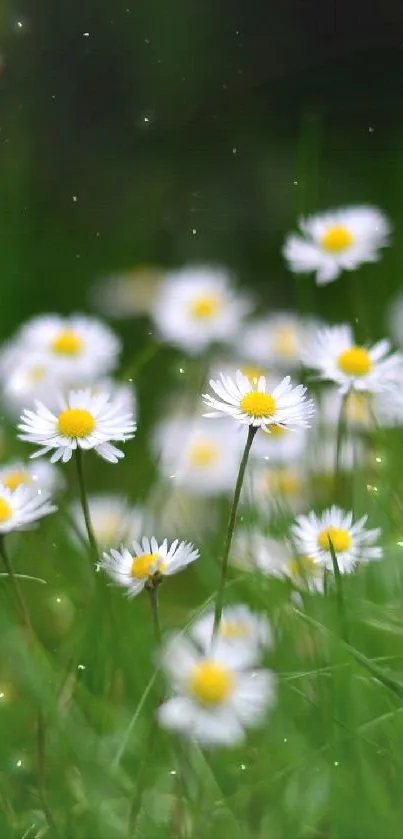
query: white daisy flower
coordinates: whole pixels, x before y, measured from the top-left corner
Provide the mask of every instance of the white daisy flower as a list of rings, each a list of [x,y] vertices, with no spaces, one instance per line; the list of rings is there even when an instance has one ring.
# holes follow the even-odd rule
[[[162,279],[162,272],[158,267],[150,265],[139,266],[120,274],[114,274],[102,280],[96,284],[91,295],[92,305],[108,317],[126,319],[138,315],[148,314],[159,291]]]
[[[287,238],[283,250],[283,254],[291,270],[297,273],[307,273],[316,272],[316,284],[323,285],[335,280],[343,270],[352,270],[366,262],[374,262],[380,259],[380,249],[389,244],[390,224],[381,211],[375,207],[367,206],[354,206],[326,212],[300,220],[299,224],[302,234],[290,234]]]
[[[308,516],[304,515],[298,516],[295,524],[291,529],[297,551],[301,554],[309,557],[316,563],[332,571],[333,566],[329,539],[333,546],[341,573],[351,573],[359,563],[382,558],[382,549],[374,544],[381,534],[380,527],[370,530],[364,529],[367,519],[366,515],[354,523],[352,511],[347,513],[336,506],[333,506],[318,517],[313,511]]]
[[[35,458],[55,450],[51,458],[52,463],[59,461],[67,462],[77,448],[85,450],[94,449],[104,459],[114,463],[124,456],[123,452],[111,445],[111,441],[125,441],[133,437],[136,428],[131,414],[121,410],[120,403],[110,399],[108,394],[103,393],[96,395],[91,394],[90,389],[71,391],[67,397],[60,399],[60,412],[55,414],[40,402],[36,402],[36,412],[25,409],[18,427],[23,433],[19,435],[20,439],[40,446],[40,449],[31,456]]]
[[[44,402],[50,407],[54,407],[56,403],[56,395],[60,390],[61,382],[49,358],[42,353],[40,354],[33,352],[25,353],[22,358],[20,352],[16,353],[7,349],[1,360],[1,369],[2,391],[1,398],[7,412],[14,416],[19,414],[24,407],[32,407],[36,399]]]
[[[22,326],[17,334],[16,342],[22,353],[30,352],[43,353],[48,357],[59,377],[67,377],[69,382],[81,383],[106,374],[115,368],[121,348],[120,341],[110,328],[96,318],[78,314],[66,318],[55,314],[37,316]]]
[[[248,322],[243,328],[241,334],[237,341],[237,350],[241,349],[244,356],[252,361],[269,369],[284,368],[290,369],[301,366],[301,348],[319,328],[319,322],[311,318],[300,317],[291,312],[279,312]]]
[[[306,389],[303,385],[292,386],[289,376],[284,378],[271,393],[266,392],[266,380],[264,376],[260,377],[256,385],[252,385],[249,379],[238,370],[234,380],[221,374],[220,380],[210,380],[210,385],[218,398],[204,393],[203,398],[206,405],[214,410],[204,416],[214,418],[226,414],[233,417],[239,423],[256,427],[270,432],[270,426],[277,425],[284,427],[308,426],[308,421],[314,412],[314,406],[312,401],[306,398]]]
[[[123,496],[117,495],[100,494],[88,497],[88,502],[91,521],[97,545],[104,550],[110,549],[117,544],[128,544],[139,538],[143,529],[145,514],[142,508],[130,505]],[[81,505],[77,502],[71,505],[71,514],[74,524],[85,541],[87,538],[87,531]]]
[[[239,296],[233,288],[229,276],[225,270],[208,266],[187,266],[181,270],[167,274],[164,282],[151,310],[151,316],[162,339],[174,344],[193,354],[198,354],[213,342],[221,342],[230,340],[236,332],[243,317],[250,310],[250,305],[246,298]]]
[[[24,485],[19,485],[16,489],[12,490],[0,484],[0,534],[4,534],[8,532],[22,530],[27,528],[43,517],[56,511],[57,507],[51,503],[49,494],[46,491],[38,492],[36,488]]]
[[[13,491],[22,485],[29,486],[36,489],[37,493],[45,491],[52,494],[64,486],[64,480],[59,470],[50,463],[43,461],[39,461],[34,464],[21,461],[13,461],[0,468],[0,484]]]
[[[242,604],[226,607],[223,611],[220,623],[213,640],[214,616],[214,610],[209,611],[193,623],[190,629],[190,634],[197,644],[205,653],[209,653],[213,644],[215,649],[220,648],[230,661],[234,656],[234,663],[240,662],[242,657],[244,666],[252,666],[258,663],[265,648],[271,646],[273,641],[272,633],[269,621],[264,614],[252,612],[248,606]]]
[[[235,745],[244,739],[245,729],[261,725],[267,711],[274,703],[276,696],[276,677],[268,670],[246,669],[244,655],[240,652],[238,662],[234,651],[217,644],[208,654],[201,653],[191,641],[181,634],[171,637],[161,653],[162,665],[176,694],[160,706],[158,716],[160,725],[194,739],[206,746]]]
[[[161,544],[153,537],[149,539],[144,537],[141,542],[133,542],[131,551],[123,547],[119,550],[113,549],[109,553],[104,553],[99,565],[117,584],[125,587],[129,598],[135,597],[145,588],[152,588],[165,576],[170,576],[177,573],[197,559],[199,554],[192,544],[176,540],[169,546],[166,538]]]
[[[350,392],[347,402],[344,409],[347,427],[352,430],[368,430],[373,424],[373,420],[374,400],[373,395],[365,391],[359,391],[355,390]],[[334,430],[337,426],[339,421],[341,406],[341,395],[337,388],[333,387],[326,388],[321,392],[316,411],[317,424],[327,426]]]
[[[165,477],[174,478],[176,485],[187,488],[196,494],[205,495],[224,493],[233,491],[238,473],[240,448],[243,442],[235,432],[233,424],[228,428],[224,422],[223,427],[214,426],[206,420],[184,416],[175,416],[162,421],[156,428],[153,439],[153,446],[159,461],[160,468]]]
[[[392,386],[403,376],[403,356],[399,353],[390,354],[390,345],[388,340],[381,340],[371,347],[355,344],[352,328],[348,325],[341,325],[324,328],[318,331],[317,335],[302,353],[302,359],[306,366],[319,371],[319,378],[333,381],[339,385],[339,393],[344,394],[352,390],[376,392]]]
[[[293,559],[294,555],[287,541],[271,538],[256,528],[239,528],[235,534],[231,556],[231,563],[239,569],[252,572],[257,570],[268,576],[283,577],[288,575],[289,566]]]
[[[245,487],[245,496],[248,500],[249,504],[257,508],[267,521],[271,518],[272,513],[284,507],[295,512],[302,508],[306,502],[307,485],[306,480],[306,473],[298,461],[272,465],[271,461],[267,464],[255,463],[249,471],[249,477]]]

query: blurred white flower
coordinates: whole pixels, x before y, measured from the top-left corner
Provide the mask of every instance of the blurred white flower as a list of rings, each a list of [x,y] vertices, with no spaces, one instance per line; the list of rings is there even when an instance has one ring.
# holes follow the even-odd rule
[[[289,234],[285,242],[283,254],[291,270],[297,273],[316,273],[316,281],[318,285],[324,285],[336,279],[343,270],[352,270],[364,263],[377,261],[380,257],[380,249],[389,244],[390,223],[378,208],[369,206],[352,206],[333,210],[300,219],[299,223],[301,234]]]
[[[34,463],[26,463],[22,461],[13,461],[0,468],[0,484],[13,491],[22,485],[30,486],[40,492],[45,491],[52,494],[61,489],[64,485],[64,479],[59,470],[52,464],[45,461],[39,461]]]
[[[198,558],[199,554],[192,544],[176,540],[169,546],[166,538],[161,544],[153,537],[149,539],[144,537],[141,542],[133,541],[131,551],[125,548],[113,549],[108,553],[104,553],[98,567],[105,571],[113,580],[117,584],[125,587],[129,598],[135,597],[145,588],[152,588],[160,581],[161,577],[173,575],[182,570]]]
[[[107,550],[119,544],[126,545],[139,538],[143,529],[145,517],[144,510],[138,506],[133,506],[128,503],[127,499],[120,495],[101,494],[89,496],[88,500],[90,516],[96,542],[102,550]],[[71,507],[71,513],[74,524],[83,538],[87,540],[87,531],[81,505],[76,501]]]
[[[56,511],[57,507],[51,503],[49,494],[45,491],[40,492],[34,487],[23,485],[18,486],[16,489],[12,490],[0,484],[0,534],[25,529],[32,525],[41,518]]]
[[[214,410],[204,416],[211,418],[219,417],[223,414],[231,416],[239,423],[265,429],[268,433],[273,425],[280,425],[286,427],[306,426],[314,411],[314,406],[312,401],[306,398],[306,388],[301,385],[291,386],[290,377],[284,378],[269,394],[266,390],[266,378],[263,376],[258,379],[256,385],[252,385],[248,377],[237,371],[234,380],[221,374],[221,380],[210,380],[210,385],[216,395],[204,394],[203,399],[206,405]]]
[[[97,283],[92,292],[91,297],[94,307],[103,312],[107,317],[122,318],[128,318],[149,313],[159,292],[162,279],[162,271],[157,267],[150,265],[141,265],[120,274],[113,274]]]
[[[32,407],[37,399],[45,402],[52,409],[56,404],[56,396],[61,388],[61,383],[49,358],[43,354],[32,352],[26,353],[24,357],[7,347],[1,358],[0,367],[0,372],[2,388],[2,402],[9,413],[14,416],[19,414],[24,407]]]
[[[365,391],[360,391],[352,390],[349,394],[347,402],[344,409],[344,414],[348,430],[367,430],[373,426],[374,420],[373,414],[374,406],[374,399],[373,395]],[[317,425],[322,425],[334,430],[338,426],[342,401],[342,396],[336,387],[327,387],[322,390],[316,404],[317,404],[316,415]]]
[[[51,458],[52,463],[59,461],[67,462],[77,448],[88,450],[93,448],[104,459],[113,463],[124,457],[124,453],[110,443],[117,441],[122,442],[132,438],[136,429],[131,414],[121,409],[120,403],[110,399],[108,394],[104,393],[93,395],[89,389],[70,391],[68,398],[60,398],[60,412],[54,415],[46,406],[39,402],[36,403],[36,412],[25,410],[18,427],[23,433],[19,435],[20,439],[40,446],[40,450],[30,456],[35,458],[55,450]]]
[[[277,425],[270,425],[270,434],[260,429],[255,438],[251,452],[251,456],[257,459],[270,460],[271,464],[277,464],[290,462],[299,460],[306,449],[309,433],[307,428],[296,428],[292,429]]]
[[[78,314],[67,317],[52,314],[38,316],[25,323],[18,331],[14,344],[17,351],[24,357],[29,353],[43,354],[62,383],[81,384],[106,375],[116,367],[121,347],[120,341],[110,328],[98,319]]]
[[[271,646],[273,639],[269,621],[263,613],[252,612],[249,607],[243,604],[226,607],[223,611],[220,623],[213,640],[214,610],[209,611],[196,620],[191,626],[190,631],[191,636],[204,653],[208,654],[213,644],[215,650],[220,649],[230,660],[233,655],[235,664],[243,659],[244,666],[252,666],[258,663],[265,648]]]
[[[301,347],[318,330],[320,323],[312,318],[304,318],[291,312],[278,312],[255,320],[249,321],[243,328],[240,336],[237,340],[237,351],[241,350],[244,357],[266,368],[272,373],[279,368],[290,370],[301,365]]]
[[[263,722],[267,710],[274,704],[276,696],[276,677],[268,670],[246,669],[244,654],[240,651],[237,661],[236,652],[220,645],[213,647],[210,653],[202,654],[186,636],[179,634],[170,638],[163,648],[161,655],[162,666],[168,677],[175,695],[160,706],[158,716],[160,725],[196,740],[206,746],[235,745],[244,739],[246,728],[258,726]]]
[[[367,519],[366,515],[354,522],[352,512],[346,512],[333,505],[319,516],[312,512],[307,515],[298,516],[291,530],[297,551],[302,555],[310,558],[316,563],[332,571],[333,567],[330,542],[333,546],[341,573],[351,573],[358,564],[381,558],[383,553],[381,548],[374,545],[381,533],[380,528],[370,530],[364,529]]]
[[[212,343],[229,341],[236,333],[243,318],[250,310],[250,302],[244,297],[239,295],[232,286],[228,273],[223,269],[210,266],[188,266],[180,270],[167,274],[151,309],[151,317],[162,339],[178,346],[192,354],[197,354],[203,351]]]
[[[307,490],[306,478],[307,474],[300,461],[286,462],[274,464],[271,461],[267,463],[255,462],[249,470],[249,476],[245,486],[244,499],[259,511],[266,521],[270,520],[274,512],[283,508],[295,512],[302,508],[306,502]]]
[[[318,378],[333,381],[339,385],[339,393],[344,394],[352,390],[376,392],[392,386],[403,379],[403,356],[399,353],[390,353],[390,343],[386,340],[381,340],[371,347],[367,347],[355,344],[353,332],[349,324],[322,328],[302,352],[302,361],[309,367],[318,371]]]
[[[234,490],[240,459],[240,449],[244,442],[235,432],[233,424],[228,428],[225,422],[222,427],[213,426],[206,419],[183,416],[169,417],[158,424],[153,436],[153,447],[159,461],[159,466],[165,477],[174,478],[176,485],[187,488],[196,494],[207,495],[230,492]]]
[[[283,577],[288,576],[290,563],[293,559],[293,553],[289,544],[286,540],[278,540],[266,535],[260,529],[243,527],[237,529],[235,533],[231,555],[231,563],[241,570],[252,572],[257,570],[268,576]]]

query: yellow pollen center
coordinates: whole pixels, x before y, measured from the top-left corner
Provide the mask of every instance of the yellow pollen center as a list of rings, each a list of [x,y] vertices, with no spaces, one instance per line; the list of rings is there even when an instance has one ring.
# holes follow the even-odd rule
[[[307,556],[301,556],[297,558],[290,561],[289,565],[289,569],[290,575],[293,579],[297,579],[303,577],[303,576],[308,577],[312,575],[318,569],[317,565],[311,557]]]
[[[243,622],[239,622],[222,620],[219,628],[219,632],[222,637],[229,640],[233,640],[241,638],[249,635],[249,628],[247,624]]]
[[[29,378],[33,384],[37,384],[45,378],[46,372],[46,367],[38,365],[32,368],[29,373]]]
[[[288,358],[294,358],[298,353],[298,347],[297,336],[295,330],[292,326],[284,326],[277,326],[274,333],[274,346],[278,353]]]
[[[214,661],[205,660],[195,666],[189,680],[191,690],[195,697],[201,702],[207,705],[214,706],[223,703],[230,695],[234,686],[234,678],[231,672],[225,667]]]
[[[131,576],[136,579],[148,578],[152,577],[155,573],[162,573],[166,568],[166,563],[162,562],[159,562],[159,554],[155,553],[150,554],[145,554],[133,557],[131,569]]]
[[[353,346],[340,354],[337,361],[339,369],[343,372],[349,375],[363,376],[369,373],[372,367],[372,361],[366,349],[360,346]]]
[[[276,401],[270,394],[262,393],[255,391],[250,391],[243,396],[240,403],[241,410],[249,416],[253,418],[259,418],[270,417],[274,415],[276,410]]]
[[[6,499],[0,497],[0,524],[4,523],[10,519],[12,515],[12,509],[10,505]]]
[[[333,546],[335,553],[341,553],[349,549],[351,545],[351,537],[348,531],[338,528],[330,527],[322,530],[318,536],[318,545],[324,550],[330,551],[329,539]]]
[[[270,433],[272,436],[276,437],[280,437],[287,433],[288,433],[289,429],[283,427],[275,424],[269,424],[268,426],[267,424],[265,431]]]
[[[256,386],[260,377],[265,375],[264,371],[256,367],[250,366],[241,367],[241,371],[245,377],[246,376],[251,384]]]
[[[89,435],[95,428],[95,420],[91,413],[85,409],[75,408],[68,408],[59,415],[57,423],[58,431],[64,436],[72,438],[83,438]]]
[[[329,228],[321,239],[321,246],[327,251],[331,253],[340,253],[352,245],[353,241],[353,237],[350,231],[345,227],[341,225],[336,225]]]
[[[207,441],[195,443],[193,446],[190,453],[190,461],[193,466],[200,467],[207,467],[211,465],[216,461],[219,451],[218,447],[212,443]]]
[[[78,333],[75,330],[65,329],[60,331],[56,338],[51,343],[51,347],[54,352],[60,355],[74,356],[79,355],[83,348],[84,342]]]
[[[4,486],[13,491],[19,486],[23,484],[28,485],[32,483],[32,480],[30,476],[27,472],[16,470],[18,471],[11,472],[3,478],[2,482]]]
[[[279,468],[281,469],[275,469],[273,468],[264,473],[263,482],[263,490],[272,495],[276,495],[288,497],[292,497],[298,494],[301,489],[301,480],[298,474],[289,469]]]
[[[191,301],[189,308],[192,316],[197,319],[203,320],[207,320],[215,316],[219,312],[222,307],[222,302],[216,295],[201,295],[200,296]]]

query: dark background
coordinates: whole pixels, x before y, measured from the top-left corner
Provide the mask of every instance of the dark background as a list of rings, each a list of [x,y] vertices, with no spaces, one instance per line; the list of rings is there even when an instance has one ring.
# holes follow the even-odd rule
[[[388,300],[400,282],[403,179],[402,118],[403,68],[403,3],[385,0],[364,3],[321,0],[164,0],[85,0],[81,2],[45,0],[22,4],[7,0],[0,15],[1,78],[0,83],[0,329],[3,336],[10,334],[21,319],[42,310],[71,311],[89,306],[89,287],[102,275],[150,262],[168,266],[201,259],[226,262],[246,285],[254,284],[267,306],[293,304],[319,308],[329,318],[345,313],[345,299],[349,296],[346,278],[317,293],[311,280],[303,280],[307,295],[294,294],[294,281],[285,268],[280,252],[285,233],[295,225],[298,214],[345,203],[375,202],[390,215],[396,228],[395,242],[380,266],[367,266],[358,272],[368,297],[377,301],[369,314],[371,331],[382,330],[379,302]]]

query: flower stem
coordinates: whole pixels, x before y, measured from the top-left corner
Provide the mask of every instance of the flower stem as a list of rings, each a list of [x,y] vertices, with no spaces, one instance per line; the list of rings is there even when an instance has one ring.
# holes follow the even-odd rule
[[[228,563],[236,521],[237,514],[241,492],[250,451],[256,433],[258,429],[253,426],[249,426],[247,439],[239,468],[229,520],[227,532],[223,550],[221,566],[221,576],[218,588],[215,606],[213,630],[213,638],[216,633],[221,620],[228,567]]]
[[[12,564],[5,546],[5,540],[4,535],[0,535],[0,554],[3,560],[13,591],[22,626],[26,629],[31,637],[33,634],[31,623],[27,606],[16,576]]]
[[[341,481],[342,465],[341,460],[342,448],[344,441],[347,424],[346,421],[346,414],[349,392],[348,392],[342,396],[337,426],[336,446],[335,467],[335,475],[334,479],[335,487],[335,496],[337,501],[341,491]]]
[[[158,586],[153,585],[147,588],[153,621],[154,633],[157,646],[160,646],[161,640],[161,628],[159,616]]]
[[[81,504],[91,553],[93,554],[95,561],[97,561],[99,556],[98,549],[92,525],[88,502],[84,478],[83,461],[81,448],[77,447],[76,452],[76,462]]]
[[[338,612],[341,638],[348,644],[349,642],[349,636],[343,588],[342,577],[338,563],[337,556],[331,539],[328,536],[329,548],[331,555],[335,580],[336,596]]]
[[[59,839],[60,835],[48,804],[45,787],[45,776],[46,754],[45,748],[46,744],[46,734],[45,719],[40,709],[38,712],[37,731],[37,778],[39,797],[44,814],[46,818],[52,839]]]

